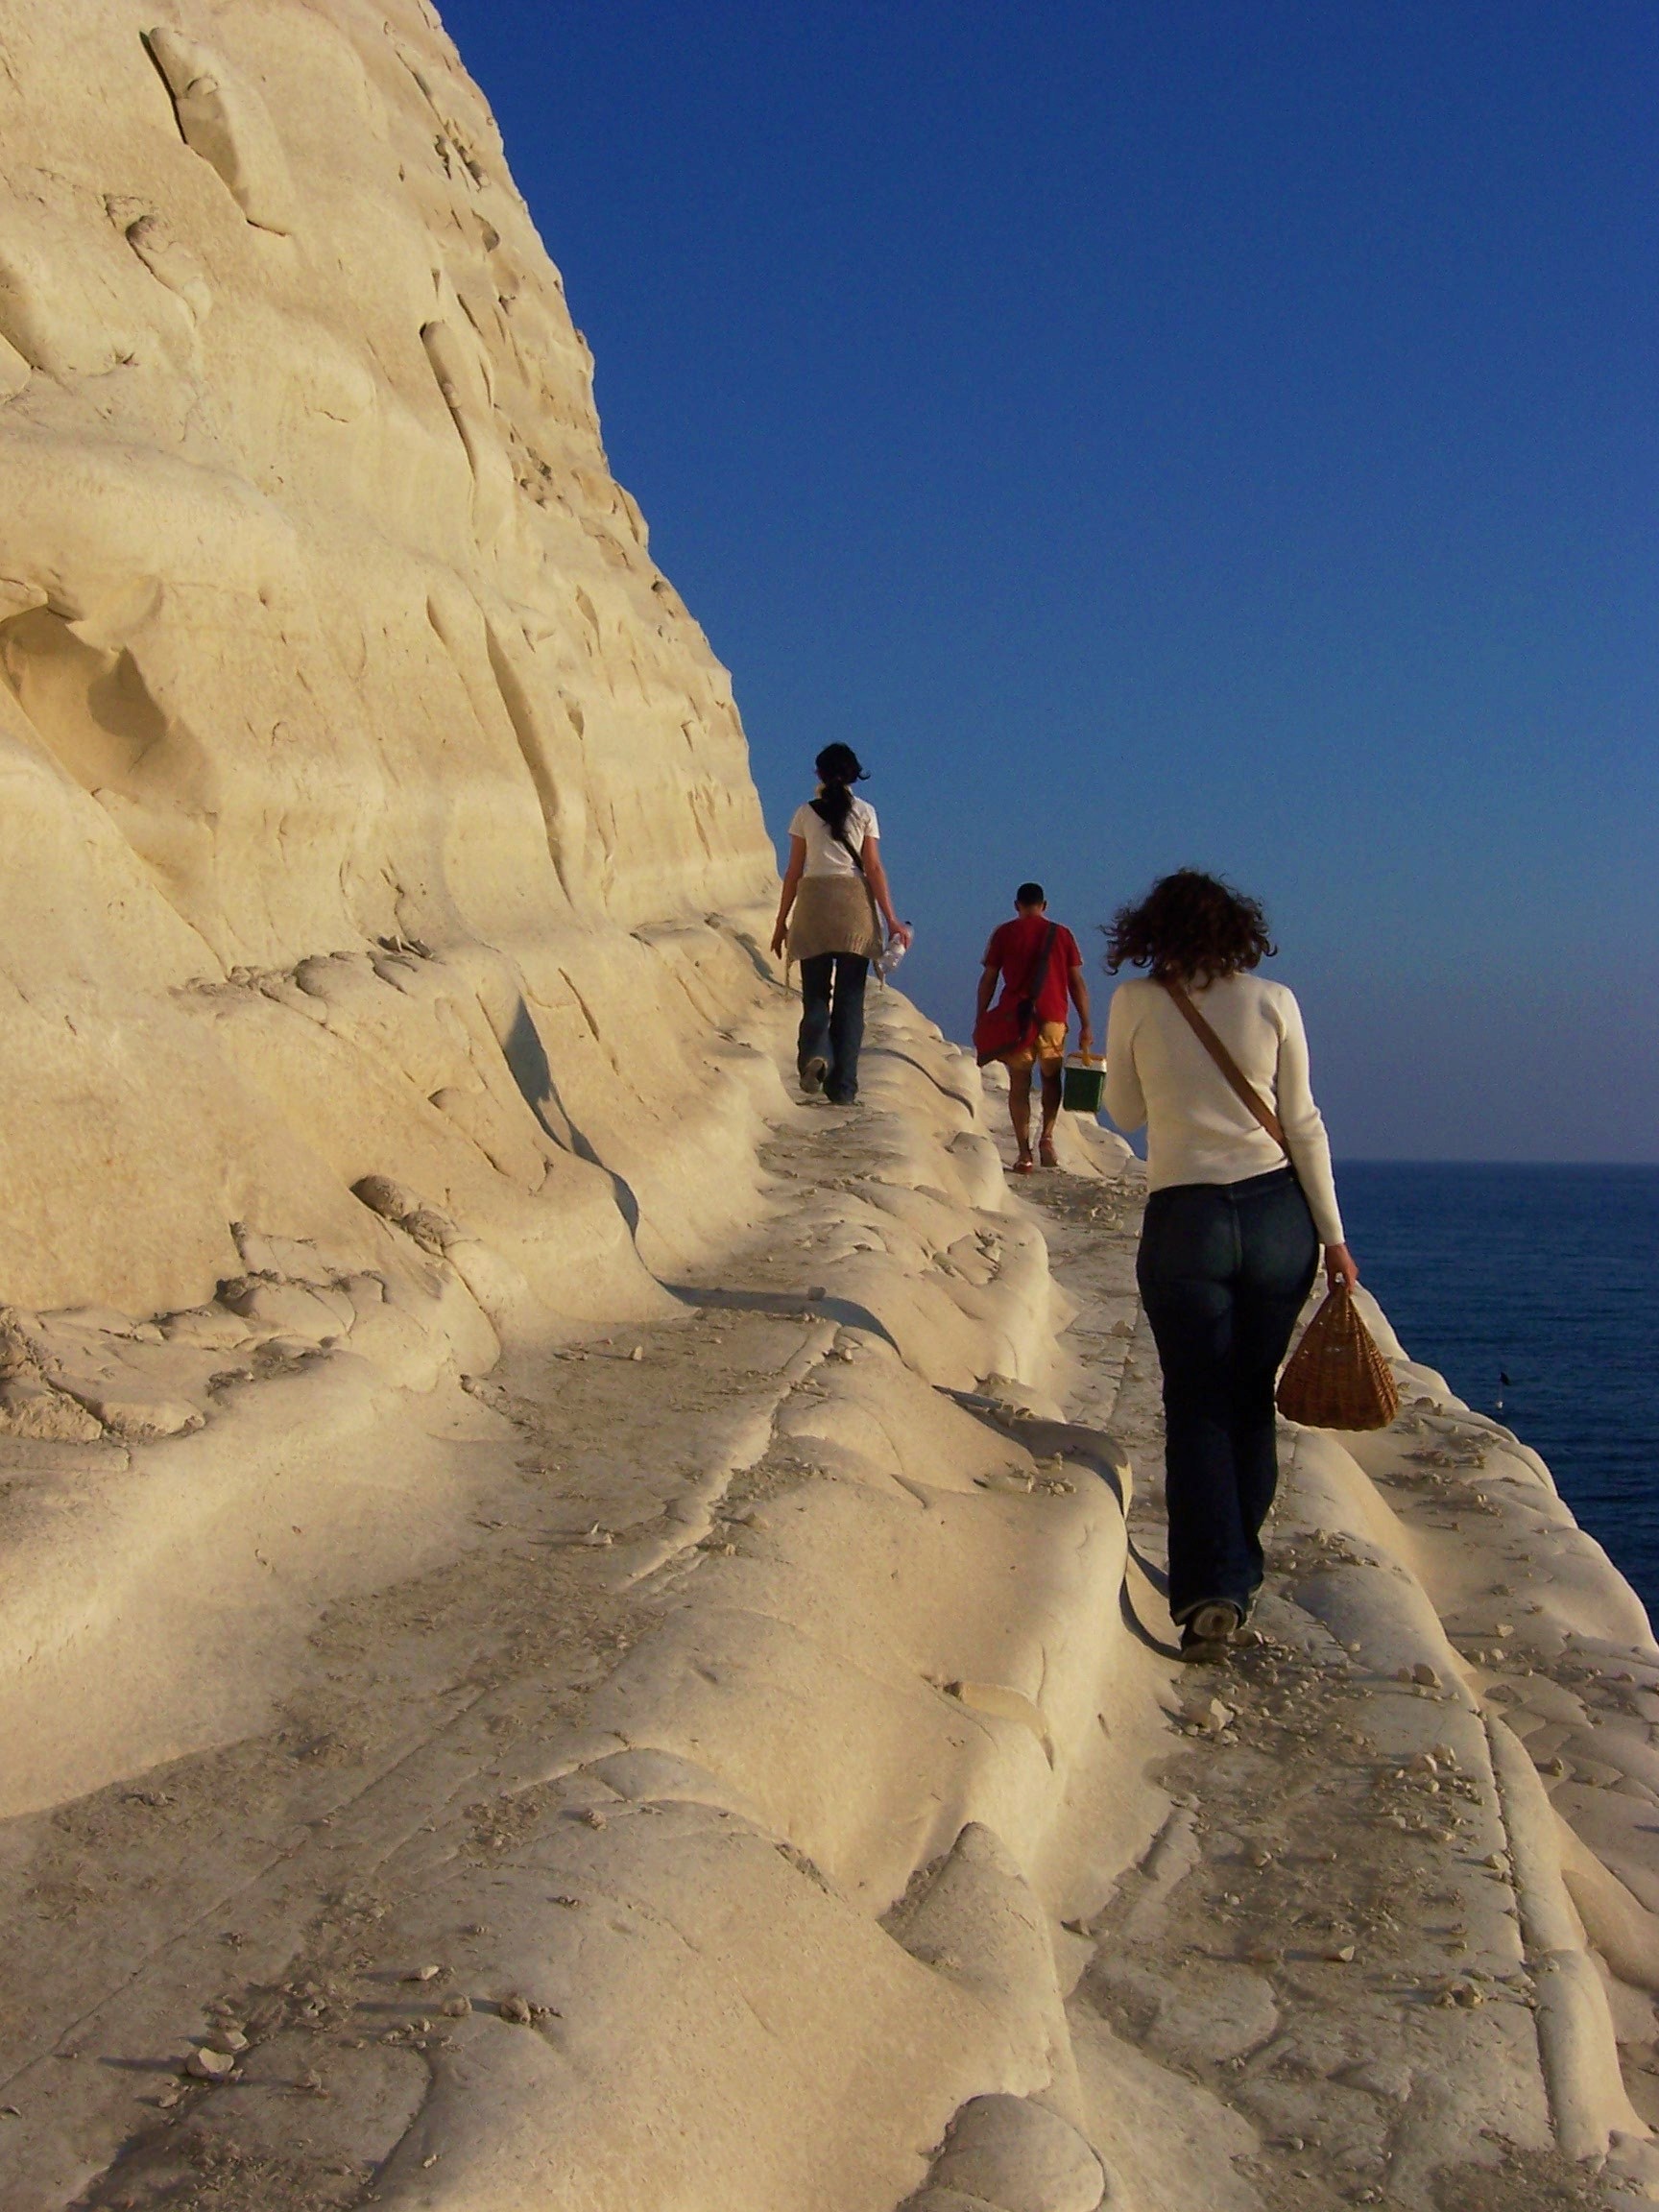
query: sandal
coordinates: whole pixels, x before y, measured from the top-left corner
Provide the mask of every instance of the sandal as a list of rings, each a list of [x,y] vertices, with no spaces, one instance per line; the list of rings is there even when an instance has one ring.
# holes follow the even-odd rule
[[[1011,1170],[1016,1175],[1028,1175],[1034,1172],[1035,1163],[1029,1153],[1022,1153],[1017,1159]]]
[[[1039,1164],[1046,1168],[1057,1168],[1059,1165],[1052,1141],[1045,1140],[1040,1142],[1038,1154]]]

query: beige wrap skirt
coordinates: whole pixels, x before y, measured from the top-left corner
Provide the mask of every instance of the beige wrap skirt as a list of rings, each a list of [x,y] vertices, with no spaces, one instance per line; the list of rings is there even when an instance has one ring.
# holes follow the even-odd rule
[[[847,874],[804,877],[800,883],[790,915],[787,943],[789,960],[798,963],[829,952],[875,958],[883,950],[883,934],[872,893],[863,877]]]

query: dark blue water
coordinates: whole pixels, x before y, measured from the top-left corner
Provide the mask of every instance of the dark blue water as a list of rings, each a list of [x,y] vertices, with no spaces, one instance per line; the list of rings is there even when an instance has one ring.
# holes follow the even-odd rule
[[[1344,1222],[1363,1278],[1387,1313],[1409,1356],[1438,1370],[1467,1404],[1499,1419],[1542,1454],[1577,1520],[1599,1540],[1659,1622],[1659,1166],[1552,1166],[1351,1162],[1336,1171]]]

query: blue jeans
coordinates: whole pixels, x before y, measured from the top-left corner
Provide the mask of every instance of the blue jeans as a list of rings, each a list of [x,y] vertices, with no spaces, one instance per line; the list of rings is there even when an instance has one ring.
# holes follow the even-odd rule
[[[1320,1249],[1308,1204],[1288,1166],[1234,1184],[1178,1186],[1153,1192],[1147,1203],[1137,1260],[1137,1280],[1163,1367],[1170,1615],[1179,1624],[1207,1601],[1231,1600],[1246,1613],[1263,1577],[1261,1533],[1277,1486],[1275,1379],[1317,1267]]]
[[[804,1072],[808,1062],[817,1057],[827,1062],[826,1094],[833,1103],[850,1104],[856,1098],[858,1060],[863,1035],[864,998],[869,963],[865,956],[826,952],[800,962],[803,1008],[798,1044],[798,1069]]]

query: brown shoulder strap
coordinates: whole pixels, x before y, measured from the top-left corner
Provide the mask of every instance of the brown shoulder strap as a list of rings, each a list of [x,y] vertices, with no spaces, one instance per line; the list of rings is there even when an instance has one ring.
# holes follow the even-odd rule
[[[1181,984],[1160,978],[1162,984],[1234,1093],[1288,1157],[1283,1126],[1278,1115],[1268,1107],[1238,1066],[1233,1057]]]

